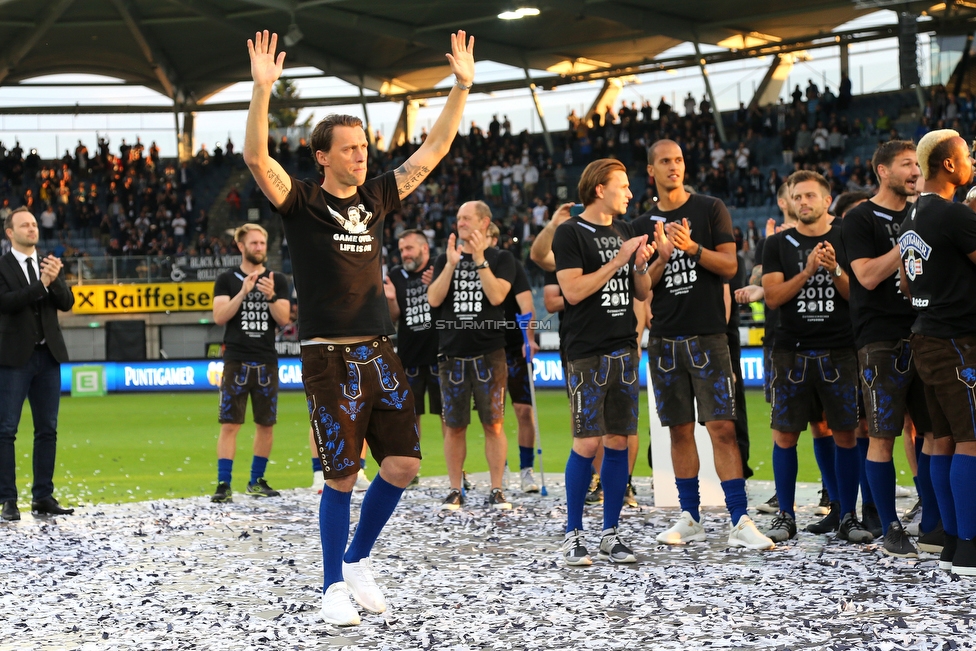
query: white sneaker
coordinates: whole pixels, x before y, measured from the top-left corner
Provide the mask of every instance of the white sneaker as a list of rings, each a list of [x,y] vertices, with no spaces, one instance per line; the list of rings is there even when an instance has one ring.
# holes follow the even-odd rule
[[[755,550],[766,550],[775,548],[775,543],[768,537],[764,535],[758,530],[753,521],[749,516],[743,515],[735,526],[731,529],[728,540],[729,546],[736,547],[742,547]]]
[[[911,490],[908,487],[896,484],[895,489],[895,497],[900,498],[911,497],[913,494]]]
[[[673,526],[667,530],[657,535],[656,540],[660,543],[665,544],[676,545],[685,544],[689,542],[702,542],[706,540],[706,535],[703,527],[700,523],[695,521],[687,511],[683,511]]]
[[[323,595],[320,615],[326,623],[341,626],[355,626],[360,624],[360,615],[349,599],[350,590],[344,581],[331,584]]]
[[[521,482],[521,490],[525,493],[537,493],[541,490],[535,480],[532,468],[525,468],[520,470]]]
[[[383,595],[376,583],[372,572],[370,559],[366,557],[355,563],[347,563],[343,561],[342,566],[343,579],[350,590],[352,595],[357,602],[366,609],[374,613],[383,613],[386,609],[386,603]]]
[[[322,494],[325,483],[324,471],[314,471],[313,474],[313,482],[311,486],[311,490],[315,491],[319,494]]]
[[[355,491],[360,492],[368,490],[371,483],[369,479],[366,475],[364,469],[360,468],[357,475],[357,479],[354,488]]]

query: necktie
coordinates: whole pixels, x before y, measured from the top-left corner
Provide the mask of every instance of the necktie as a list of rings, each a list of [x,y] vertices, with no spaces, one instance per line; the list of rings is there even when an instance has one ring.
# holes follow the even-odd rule
[[[31,285],[38,279],[35,271],[32,257],[28,257],[26,260],[28,280]]]
[[[35,344],[43,343],[45,339],[43,332],[43,325],[38,302],[32,303],[32,309],[34,317],[35,327]],[[28,257],[26,261],[29,283],[32,284],[38,279],[34,268],[34,262],[32,257]]]

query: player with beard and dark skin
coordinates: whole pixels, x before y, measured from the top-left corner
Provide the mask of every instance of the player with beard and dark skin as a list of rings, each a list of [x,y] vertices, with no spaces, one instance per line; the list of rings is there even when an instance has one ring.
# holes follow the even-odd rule
[[[931,131],[918,142],[917,152],[919,165],[925,180],[919,197],[902,225],[899,242],[902,267],[900,287],[908,295],[919,316],[912,327],[911,346],[918,374],[922,380],[934,431],[934,446],[930,462],[931,478],[944,529],[944,542],[940,557],[940,567],[957,575],[976,576],[976,502],[972,495],[976,480],[976,300],[976,217],[970,205],[952,202],[958,188],[973,182],[973,158],[967,143],[954,130]]]
[[[907,297],[898,289],[900,260],[897,238],[909,206],[908,199],[914,198],[920,174],[914,142],[893,140],[881,145],[871,161],[881,184],[875,196],[846,212],[842,221],[843,240],[849,262],[851,313],[859,359],[860,377],[870,437],[864,469],[884,533],[883,552],[898,557],[917,557],[917,550],[898,520],[895,505],[895,471],[892,457],[895,438],[901,434],[907,418],[925,437],[921,459],[920,496],[923,500],[923,532],[935,530],[938,518],[929,480],[925,487],[933,438],[922,382],[918,379],[910,348],[909,340],[916,315]],[[866,503],[863,507],[866,523],[868,507]]]
[[[456,82],[423,144],[397,169],[367,181],[367,166],[370,144],[360,118],[347,115],[329,115],[315,126],[311,139],[314,161],[323,178],[322,184],[292,178],[268,153],[268,110],[273,87],[283,72],[285,52],[277,53],[277,37],[264,30],[248,41],[253,83],[243,156],[258,186],[280,214],[292,257],[296,290],[303,304],[299,315],[303,376],[310,417],[326,482],[320,503],[319,522],[324,572],[321,619],[333,625],[359,625],[360,617],[349,596],[373,614],[386,612],[386,600],[372,573],[370,551],[407,487],[418,472],[421,454],[412,394],[390,340],[394,330],[382,284],[383,225],[388,214],[400,210],[401,200],[413,192],[450,151],[474,76],[473,40],[463,31],[451,35],[452,51],[446,55]],[[366,493],[353,539],[349,542],[351,492],[356,482],[362,441],[366,440],[380,469]]]
[[[247,402],[250,394],[256,430],[254,439],[251,476],[247,486],[247,494],[257,497],[273,497],[280,494],[269,486],[264,477],[273,442],[273,428],[276,421],[278,389],[277,353],[274,345],[276,328],[290,322],[290,304],[286,277],[266,269],[267,231],[258,225],[246,224],[235,231],[235,240],[243,258],[239,269],[223,272],[215,280],[213,305],[214,323],[226,326],[224,337],[224,367],[221,380],[219,421],[221,425],[217,446],[218,460],[218,485],[211,501],[217,503],[232,501],[231,480],[237,435],[245,418]]]

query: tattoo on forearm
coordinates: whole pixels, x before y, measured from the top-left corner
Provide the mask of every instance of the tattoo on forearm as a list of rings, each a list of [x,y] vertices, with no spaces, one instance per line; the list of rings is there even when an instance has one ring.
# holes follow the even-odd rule
[[[412,164],[408,160],[396,170],[395,175],[397,182],[398,191],[401,196],[405,196],[414,190],[431,172],[429,167]]]
[[[279,175],[272,170],[268,170],[267,177],[271,182],[273,186],[276,190],[282,194],[288,194],[288,189],[285,184],[282,180]]]

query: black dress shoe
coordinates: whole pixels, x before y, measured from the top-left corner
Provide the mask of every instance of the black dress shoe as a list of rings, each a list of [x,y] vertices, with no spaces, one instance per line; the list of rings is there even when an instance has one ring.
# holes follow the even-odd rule
[[[31,502],[32,514],[39,515],[70,515],[74,513],[74,508],[65,509],[61,507],[57,501],[52,495],[39,500],[35,500]]]
[[[21,519],[21,515],[15,500],[11,500],[3,503],[0,512],[0,518],[5,521],[18,521]]]

